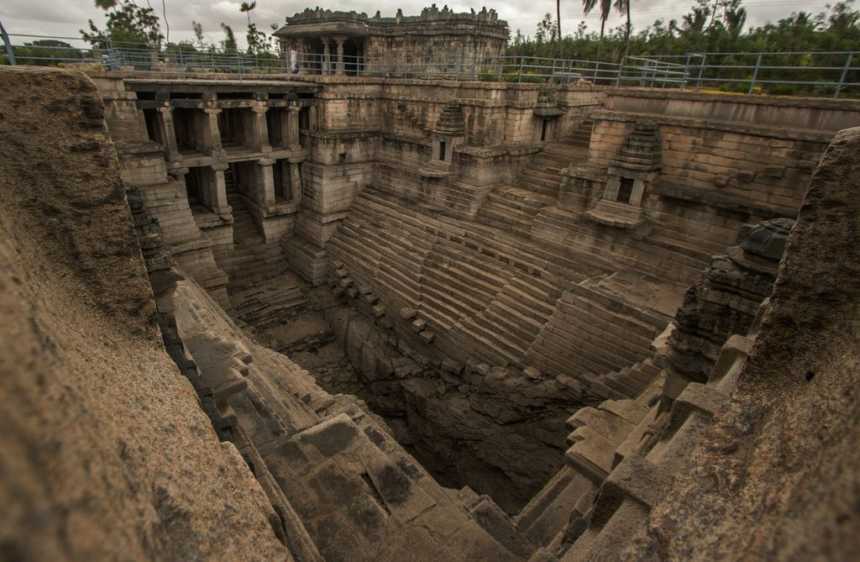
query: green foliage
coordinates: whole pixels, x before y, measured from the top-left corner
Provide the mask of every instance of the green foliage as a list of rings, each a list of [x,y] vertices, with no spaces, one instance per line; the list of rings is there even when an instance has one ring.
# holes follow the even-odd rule
[[[159,48],[163,39],[160,29],[160,20],[151,7],[140,7],[131,0],[95,0],[96,7],[105,10],[107,19],[105,29],[99,29],[92,20],[88,21],[89,31],[80,30],[83,39],[95,47],[106,48],[112,45],[126,47],[149,48]]]
[[[220,25],[225,34],[225,38],[221,44],[222,51],[226,54],[235,54],[237,51],[237,44],[234,32],[230,26],[222,22]]]
[[[680,20],[657,20],[643,30],[631,34],[631,54],[684,54],[694,52],[737,51],[781,51],[857,50],[860,43],[860,12],[854,9],[854,0],[841,1],[829,7],[828,11],[817,14],[801,11],[792,13],[783,19],[755,28],[744,29],[747,15],[741,0],[718,0],[715,14],[713,0],[698,0]],[[538,24],[535,37],[524,37],[520,33],[508,48],[508,54],[545,57],[558,56],[559,47],[551,44],[556,38],[548,32],[547,15]],[[601,42],[599,33],[578,28],[578,33],[562,37],[560,51],[564,58],[594,58],[599,51]],[[606,32],[602,42],[604,55],[601,59],[619,61],[622,53],[625,28],[623,24]],[[588,4],[603,9],[596,0],[585,0],[582,4]]]
[[[248,47],[248,54],[255,55],[267,53],[271,51],[271,46],[269,36],[264,32],[257,29],[256,24],[250,23],[247,30],[246,39]]]
[[[53,66],[63,63],[73,62],[84,59],[83,53],[68,43],[58,40],[44,39],[26,43],[22,46],[16,46],[14,50],[17,64]],[[0,46],[0,64],[7,64],[5,53]]]
[[[802,11],[795,12],[777,21],[752,28],[746,27],[747,13],[741,0],[697,0],[687,13],[676,19],[667,20],[659,19],[640,31],[631,31],[629,53],[636,56],[675,55],[672,61],[681,65],[688,63],[694,74],[702,59],[694,53],[753,53],[745,55],[736,54],[708,55],[706,65],[722,65],[721,70],[703,68],[703,86],[707,86],[709,77],[713,86],[731,91],[746,92],[749,88],[758,52],[771,52],[776,54],[762,56],[761,64],[767,66],[791,66],[792,70],[760,69],[756,77],[756,87],[767,93],[800,93],[832,95],[833,85],[823,89],[807,85],[785,85],[767,84],[766,80],[839,81],[847,56],[822,54],[814,51],[856,51],[860,43],[860,12],[854,9],[854,0],[846,0],[827,7],[826,11],[818,14]],[[625,53],[625,24],[600,34],[581,25],[576,32],[554,42],[543,17],[533,38],[517,36],[508,49],[507,54],[537,57],[597,60],[620,63]],[[603,6],[598,0],[583,0],[583,6],[602,14]],[[847,82],[860,82],[860,72],[852,70],[846,76]],[[860,66],[860,53],[853,60],[853,66]],[[739,82],[727,85],[719,79],[731,79]],[[613,9],[619,9],[619,0],[613,0]],[[729,64],[748,68],[730,69]],[[802,51],[807,55],[791,54],[795,51]],[[831,69],[815,69],[811,67],[831,67]]]

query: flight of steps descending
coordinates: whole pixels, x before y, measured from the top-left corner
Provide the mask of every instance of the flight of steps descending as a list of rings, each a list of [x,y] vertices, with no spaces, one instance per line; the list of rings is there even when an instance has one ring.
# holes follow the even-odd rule
[[[533,220],[542,208],[555,204],[555,198],[545,195],[538,194],[531,191],[514,187],[501,187],[488,194],[478,214],[478,220],[482,223],[502,229],[508,232],[529,237]]]
[[[562,293],[558,282],[525,274],[512,277],[486,309],[478,315],[464,318],[461,323],[462,330],[479,344],[480,350],[477,354],[494,363],[509,364],[516,366],[523,366],[526,353],[555,310],[555,302]]]
[[[548,196],[554,199],[558,196],[561,171],[571,165],[587,161],[592,127],[593,123],[589,120],[584,120],[574,131],[571,136],[555,142],[548,142],[543,145],[543,150],[533,158],[519,176],[519,186],[532,192]]]
[[[578,125],[569,136],[568,136],[561,140],[565,144],[587,149],[590,144],[593,125],[593,121],[590,119],[585,119],[578,124]]]
[[[612,372],[599,378],[600,382],[609,388],[617,392],[621,397],[628,398],[634,398],[640,395],[660,373],[660,369],[650,357],[640,362]]]
[[[292,310],[305,304],[306,300],[297,278],[288,272],[287,264],[279,242],[266,243],[241,195],[233,190],[228,190],[227,195],[234,219],[233,229],[234,243],[232,250],[219,255],[219,264],[229,276],[228,290],[234,317],[259,329],[270,327],[287,320]]]
[[[234,191],[227,191],[228,201],[231,207],[234,221],[233,228],[234,247],[231,253],[223,258],[223,266],[230,278],[229,287],[231,291],[236,289],[245,288],[269,279],[283,273],[287,270],[286,262],[281,253],[281,247],[279,243],[266,243],[241,195]]]
[[[396,305],[402,306],[417,307],[420,299],[423,262],[433,245],[433,237],[418,218],[400,209],[397,202],[377,194],[365,193],[356,200],[348,217],[342,222],[337,235],[328,243],[333,257],[348,264],[348,269],[365,282],[388,294]]]
[[[446,330],[451,329],[461,318],[474,316],[486,308],[504,285],[509,274],[505,269],[488,257],[465,248],[459,243],[440,237],[425,261],[423,271],[421,300],[418,311],[419,315],[436,327]]]
[[[555,311],[528,352],[528,363],[544,370],[560,374],[609,373],[640,362],[651,354],[650,345],[656,335],[665,327],[666,319],[655,312],[647,311],[627,305],[620,298],[579,284],[570,286],[558,301]]]

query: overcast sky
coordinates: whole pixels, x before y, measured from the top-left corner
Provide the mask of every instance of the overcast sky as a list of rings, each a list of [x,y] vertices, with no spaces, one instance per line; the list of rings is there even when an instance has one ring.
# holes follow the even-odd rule
[[[34,34],[79,37],[78,29],[85,27],[88,19],[93,19],[100,27],[104,19],[103,12],[95,7],[93,0],[0,0],[0,20],[10,34]],[[193,38],[191,21],[201,21],[208,38],[214,41],[222,40],[219,23],[224,22],[232,26],[239,37],[243,38],[246,18],[239,10],[241,0],[166,0],[171,42]],[[512,36],[518,28],[526,35],[533,35],[536,25],[546,11],[555,14],[555,2],[551,0],[509,0],[503,3],[486,3],[462,1],[447,2],[449,7],[457,11],[480,10],[482,5],[495,8],[501,17],[508,22]],[[794,11],[804,10],[815,12],[821,11],[829,0],[745,0],[749,15],[748,25],[758,25],[784,17]],[[634,30],[639,30],[658,19],[679,19],[688,11],[694,0],[634,0],[632,14]],[[433,1],[399,0],[384,7],[380,3],[367,0],[338,0],[318,3],[322,8],[363,11],[372,16],[378,8],[386,16],[393,16],[399,6],[407,16],[417,14]],[[251,14],[260,29],[268,30],[271,23],[283,23],[284,17],[316,5],[313,0],[257,0],[257,7]],[[562,30],[564,34],[572,33],[582,18],[581,0],[562,0]],[[161,0],[135,0],[143,6],[149,2],[160,16],[162,9]],[[594,15],[585,19],[590,30],[599,30],[599,21]],[[622,18],[614,13],[607,23],[607,30],[623,22]],[[446,3],[436,2],[440,8]]]

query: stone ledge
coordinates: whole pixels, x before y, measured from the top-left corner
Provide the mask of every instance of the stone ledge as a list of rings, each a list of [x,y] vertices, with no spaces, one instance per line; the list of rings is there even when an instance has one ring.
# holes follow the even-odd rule
[[[602,120],[629,123],[645,120],[658,121],[661,127],[672,126],[720,131],[783,139],[789,137],[794,140],[817,142],[824,144],[829,143],[836,131],[819,132],[815,130],[805,129],[791,129],[789,135],[784,127],[761,125],[751,125],[739,122],[706,119],[695,117],[686,117],[672,116],[659,113],[639,113],[604,109],[593,112],[591,118],[595,121]]]

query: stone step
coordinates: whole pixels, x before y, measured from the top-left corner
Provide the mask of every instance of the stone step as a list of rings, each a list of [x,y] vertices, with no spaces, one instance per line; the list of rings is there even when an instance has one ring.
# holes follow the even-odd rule
[[[520,291],[519,289],[509,285],[501,294],[498,299],[499,304],[508,308],[514,312],[529,319],[538,324],[541,325],[549,319],[555,311],[554,301],[538,300],[526,293]]]
[[[560,315],[565,316],[577,326],[581,326],[584,331],[599,330],[603,336],[617,338],[615,345],[634,350],[647,349],[658,331],[655,327],[637,322],[624,314],[620,314],[602,307],[589,300],[577,297],[570,300],[564,297],[558,301],[556,310]],[[606,345],[612,345],[611,341]]]
[[[525,354],[532,342],[536,339],[539,334],[542,324],[526,317],[511,309],[499,303],[493,303],[484,313],[484,317],[494,325],[496,329],[505,334],[508,340],[519,345],[520,353]]]
[[[473,337],[477,337],[487,342],[491,343],[496,351],[502,350],[506,358],[514,364],[521,365],[528,347],[525,342],[513,337],[509,334],[499,329],[491,319],[482,314],[473,318],[465,319],[461,323],[468,334]]]
[[[477,342],[484,349],[472,350],[474,354],[485,358],[489,363],[503,365],[508,364],[521,365],[521,358],[517,353],[513,353],[497,345],[492,335],[487,333],[485,330],[470,320],[464,320],[458,324],[465,337]]]
[[[451,283],[437,277],[435,278],[425,275],[422,286],[422,293],[444,303],[455,311],[456,316],[473,315],[486,308],[496,293],[489,291],[482,293],[456,286]]]

